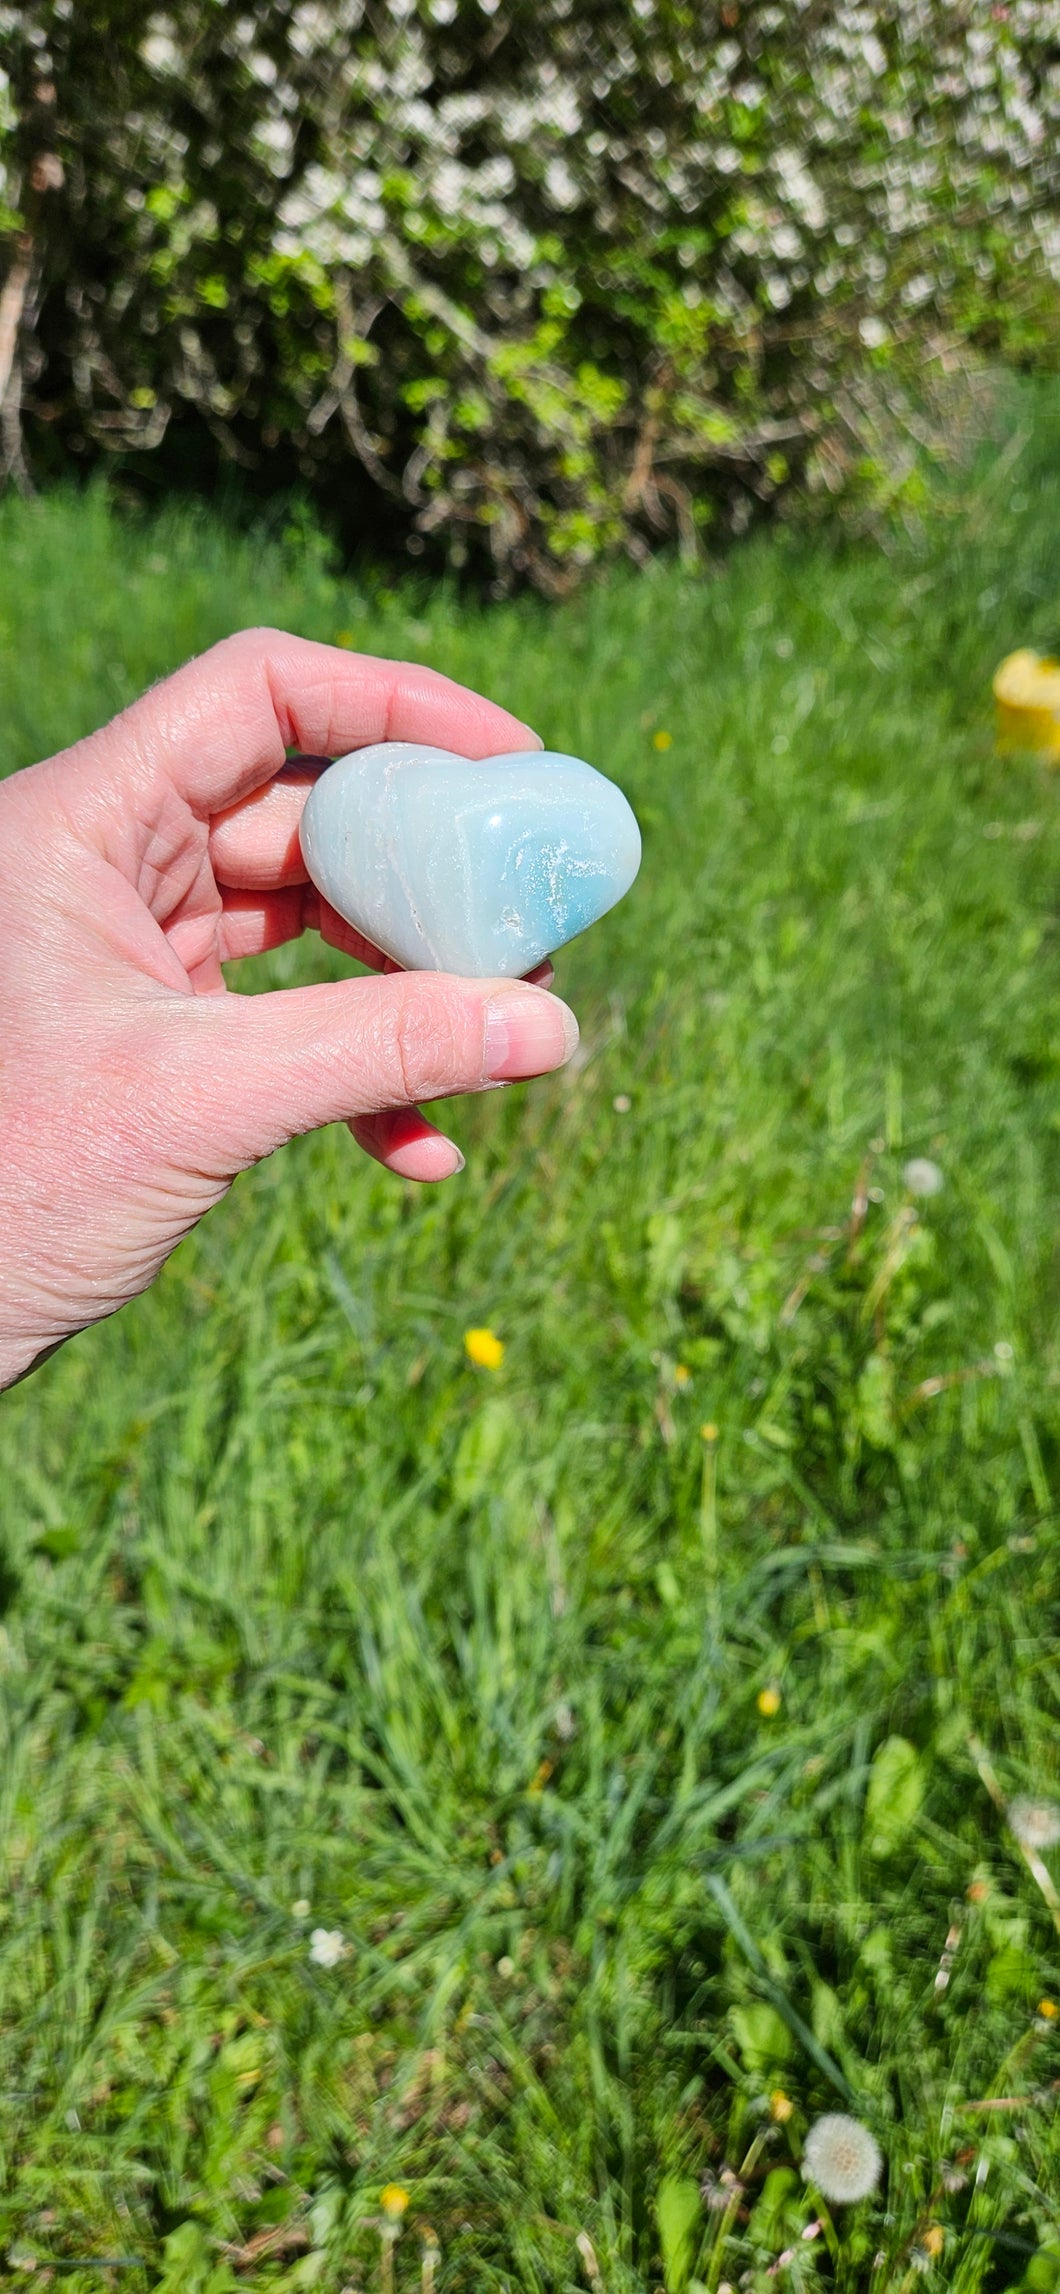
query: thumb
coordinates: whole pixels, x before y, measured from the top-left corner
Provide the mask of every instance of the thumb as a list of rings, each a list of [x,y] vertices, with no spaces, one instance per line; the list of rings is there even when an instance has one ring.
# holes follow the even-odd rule
[[[546,990],[509,980],[475,981],[423,971],[252,995],[197,998],[184,1010],[198,1032],[186,1052],[193,1066],[185,1084],[184,1115],[194,1110],[198,1152],[229,1174],[259,1160],[291,1137],[329,1123],[484,1088],[491,1083],[528,1078],[563,1065],[579,1041],[577,1023],[570,1009]]]

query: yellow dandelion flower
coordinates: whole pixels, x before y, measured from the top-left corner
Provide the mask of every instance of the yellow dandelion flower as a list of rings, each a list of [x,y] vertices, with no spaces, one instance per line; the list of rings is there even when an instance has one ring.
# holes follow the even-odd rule
[[[674,1369],[673,1377],[675,1388],[684,1389],[691,1383],[692,1373],[689,1367],[683,1363],[677,1363]]]
[[[468,1359],[477,1367],[495,1371],[499,1369],[503,1361],[505,1349],[504,1342],[488,1327],[468,1329],[464,1334],[464,1347]]]
[[[1039,2000],[1037,2004],[1037,2012],[1039,2016],[1047,2020],[1055,2019],[1058,2014],[1058,2007],[1056,2002],[1050,1998],[1046,1997]]]
[[[933,2260],[937,2259],[943,2251],[945,2243],[945,2231],[940,2223],[932,2223],[925,2230],[921,2243],[926,2254]]]
[[[794,2105],[790,2097],[783,2090],[778,2089],[771,2094],[769,2100],[770,2115],[775,2123],[785,2124],[793,2115]]]
[[[401,2220],[408,2208],[410,2201],[409,2193],[403,2186],[390,2182],[380,2193],[380,2203],[389,2221],[396,2222]]]
[[[764,1717],[774,1717],[780,1709],[782,1701],[780,1689],[776,1684],[769,1684],[759,1692],[756,1701],[758,1711]]]
[[[355,633],[347,629],[337,631],[334,642],[337,646],[344,649],[353,649],[355,645]]]
[[[657,752],[665,752],[671,748],[673,740],[672,734],[668,730],[660,729],[653,734],[652,745]]]
[[[704,1422],[700,1428],[700,1435],[704,1442],[712,1444],[718,1440],[719,1434],[719,1427],[714,1422]]]

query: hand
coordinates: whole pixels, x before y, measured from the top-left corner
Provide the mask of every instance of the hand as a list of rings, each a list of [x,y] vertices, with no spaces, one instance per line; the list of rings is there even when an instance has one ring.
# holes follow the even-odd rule
[[[233,636],[156,688],[97,734],[0,785],[0,1387],[75,1331],[111,1313],[148,1285],[178,1241],[225,1192],[236,1174],[300,1132],[343,1119],[366,1150],[405,1178],[440,1179],[463,1167],[458,1150],[418,1114],[416,1104],[560,1066],[578,1041],[574,1016],[540,986],[400,972],[247,997],[227,993],[222,966],[316,927],[326,940],[380,967],[382,962],[306,883],[297,820],[321,758],[387,738],[418,740],[474,757],[527,746],[527,729],[501,709],[427,669],[353,655],[273,631]],[[315,762],[285,763],[292,746],[317,753]]]

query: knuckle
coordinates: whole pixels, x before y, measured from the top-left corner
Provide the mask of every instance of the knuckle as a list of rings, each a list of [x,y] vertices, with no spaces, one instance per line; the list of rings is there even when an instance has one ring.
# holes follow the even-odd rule
[[[473,1029],[463,997],[446,983],[401,975],[388,982],[391,1003],[390,1026],[393,1063],[406,1104],[470,1081]]]
[[[283,635],[279,630],[268,624],[256,624],[242,629],[219,641],[217,651],[229,651],[236,654],[249,653],[257,655],[266,650]]]
[[[283,632],[263,624],[240,629],[217,641],[202,658],[209,666],[210,672],[226,681],[234,676],[267,672],[268,664],[282,639]]]

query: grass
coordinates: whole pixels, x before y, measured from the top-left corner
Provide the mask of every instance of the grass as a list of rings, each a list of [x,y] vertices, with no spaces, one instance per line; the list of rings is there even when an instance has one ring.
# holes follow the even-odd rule
[[[188,652],[255,618],[435,663],[488,690],[622,781],[646,830],[637,891],[558,965],[585,1032],[574,1073],[456,1110],[469,1170],[437,1195],[390,1180],[335,1131],[296,1144],[241,1182],[145,1298],[2,1401],[0,2237],[12,2283],[214,2294],[236,2289],[641,2290],[689,2287],[997,2290],[1060,2284],[1060,1942],[1046,1893],[1003,1818],[1011,1794],[1057,1795],[1060,1426],[1058,781],[1036,762],[993,756],[988,675],[1009,646],[1056,640],[1060,618],[1060,402],[1049,392],[1016,399],[978,468],[942,491],[925,532],[852,547],[782,535],[747,544],[701,579],[663,568],[551,610],[340,580],[305,533],[254,546],[187,514],[131,526],[98,495],[0,503],[5,588],[0,740],[12,768],[90,727]],[[873,2128],[886,2164],[876,2197],[832,2211],[799,2173],[808,2124],[839,2108]],[[340,960],[308,944],[244,970],[244,987],[319,975]],[[501,1368],[475,1370],[462,1334],[486,1324],[505,1342]],[[912,1156],[940,1166],[941,1191],[914,1197],[902,1177]],[[335,1965],[312,1957],[315,1928],[342,1937]]]

